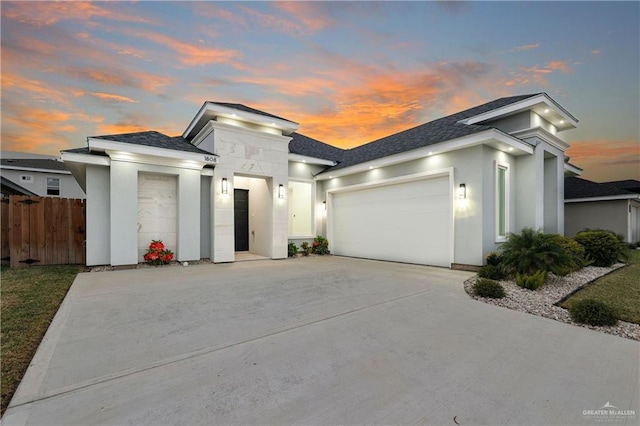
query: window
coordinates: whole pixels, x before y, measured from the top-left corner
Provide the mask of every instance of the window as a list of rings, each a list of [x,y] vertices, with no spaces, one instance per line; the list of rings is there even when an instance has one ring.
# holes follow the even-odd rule
[[[60,179],[58,178],[47,178],[47,195],[56,195],[56,196],[60,195]]]
[[[509,232],[509,166],[506,164],[496,164],[496,242],[501,242],[506,240],[507,233]]]
[[[20,182],[23,183],[33,183],[33,176],[31,175],[20,175]]]
[[[313,236],[313,183],[290,181],[288,185],[288,209],[289,217],[288,226],[289,236],[308,237]]]

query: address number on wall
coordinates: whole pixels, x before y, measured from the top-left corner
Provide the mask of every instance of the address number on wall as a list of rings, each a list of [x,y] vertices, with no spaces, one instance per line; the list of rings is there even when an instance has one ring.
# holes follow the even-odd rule
[[[210,163],[217,163],[217,157],[213,156],[204,156],[204,158],[205,162]]]

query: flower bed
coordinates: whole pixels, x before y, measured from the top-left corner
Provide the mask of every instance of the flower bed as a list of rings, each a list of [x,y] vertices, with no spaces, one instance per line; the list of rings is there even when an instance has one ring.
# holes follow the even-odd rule
[[[640,341],[640,325],[621,321],[616,326],[593,326],[575,323],[571,320],[568,310],[555,305],[574,292],[598,278],[624,266],[624,264],[619,263],[609,267],[586,267],[579,271],[563,277],[550,274],[546,284],[534,291],[521,288],[512,280],[499,281],[506,293],[505,297],[500,299],[493,299],[478,297],[473,294],[473,285],[476,280],[476,276],[466,280],[464,284],[465,291],[473,298],[491,304],[580,326],[634,340]]]

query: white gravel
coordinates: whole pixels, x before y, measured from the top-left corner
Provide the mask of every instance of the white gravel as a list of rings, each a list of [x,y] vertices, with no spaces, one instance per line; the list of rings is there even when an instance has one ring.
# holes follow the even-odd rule
[[[621,262],[608,268],[591,266],[564,277],[560,277],[550,274],[546,283],[535,291],[524,289],[516,285],[514,281],[499,281],[506,293],[505,297],[501,299],[494,299],[475,296],[472,288],[476,281],[477,277],[473,277],[465,281],[464,285],[465,291],[473,298],[491,304],[580,326],[630,339],[640,341],[640,325],[619,320],[616,326],[603,326],[599,327],[575,323],[571,320],[568,310],[554,305],[566,296],[596,279],[624,266]]]

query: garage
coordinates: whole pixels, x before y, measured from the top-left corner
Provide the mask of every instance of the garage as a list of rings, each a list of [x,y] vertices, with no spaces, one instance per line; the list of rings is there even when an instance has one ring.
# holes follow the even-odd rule
[[[451,267],[452,219],[452,208],[451,187],[448,175],[401,182],[390,182],[362,187],[346,188],[330,193],[330,229],[329,234],[332,252],[336,255],[411,263],[447,267]]]
[[[147,173],[139,173],[138,178],[138,262],[142,261],[150,242],[154,240],[162,240],[166,248],[176,252],[177,232],[177,176],[170,175]]]

